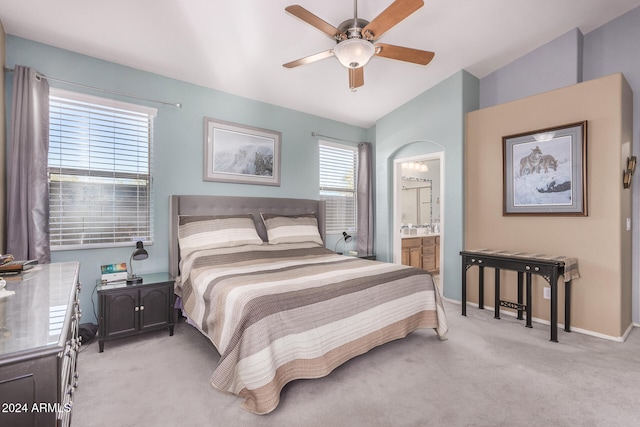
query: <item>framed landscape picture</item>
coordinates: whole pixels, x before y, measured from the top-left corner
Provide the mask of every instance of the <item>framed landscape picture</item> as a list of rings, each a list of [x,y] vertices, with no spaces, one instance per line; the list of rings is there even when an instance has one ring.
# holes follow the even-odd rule
[[[204,181],[210,181],[279,186],[280,186],[281,133],[274,131],[205,118],[204,123],[205,130],[204,153]]]
[[[587,144],[587,121],[503,137],[503,168],[504,172],[503,195],[503,215],[568,215],[587,216],[586,152]]]

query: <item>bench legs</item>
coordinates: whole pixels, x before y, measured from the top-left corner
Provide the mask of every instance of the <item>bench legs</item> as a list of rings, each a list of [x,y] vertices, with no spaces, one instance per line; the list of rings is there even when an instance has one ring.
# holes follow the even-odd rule
[[[518,290],[517,319],[523,320],[523,308],[526,315],[526,328],[532,328],[532,273],[526,273],[518,272]],[[557,310],[558,286],[556,282],[555,286],[551,285],[551,341],[557,342]],[[500,268],[495,268],[495,277],[494,282],[495,286],[494,295],[494,319],[500,319],[500,306],[502,305],[500,287]],[[565,325],[564,330],[570,333],[570,303],[571,281],[565,283]],[[484,309],[484,267],[479,265],[479,308]],[[462,285],[462,315],[466,317],[466,268],[463,264]],[[525,298],[527,303],[523,304]]]
[[[564,330],[567,332],[571,332],[570,323],[570,308],[571,286],[571,282],[570,280],[566,282],[565,283],[565,321]]]

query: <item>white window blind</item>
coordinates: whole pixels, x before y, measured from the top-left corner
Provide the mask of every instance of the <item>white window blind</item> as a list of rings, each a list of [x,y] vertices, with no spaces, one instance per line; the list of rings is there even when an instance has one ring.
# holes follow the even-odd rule
[[[156,109],[51,88],[50,94],[50,141],[48,158],[50,201],[50,242],[52,250],[131,245],[132,241],[142,240],[148,243],[153,241],[152,155],[153,119],[156,114]]]
[[[339,234],[345,231],[356,232],[356,182],[357,148],[344,145],[334,144],[323,141],[319,143],[320,185],[320,199],[326,201],[326,234]]]

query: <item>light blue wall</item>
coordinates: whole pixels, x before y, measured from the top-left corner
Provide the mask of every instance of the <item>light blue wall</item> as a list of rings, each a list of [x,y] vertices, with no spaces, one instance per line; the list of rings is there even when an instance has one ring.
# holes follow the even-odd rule
[[[579,29],[574,29],[488,75],[480,80],[480,108],[485,108],[566,86],[582,82],[582,34]]]
[[[155,202],[154,225],[155,243],[148,247],[149,259],[135,263],[134,270],[139,273],[165,271],[168,267],[168,199],[171,194],[199,194],[303,198],[318,199],[318,158],[317,139],[310,134],[314,132],[353,141],[366,141],[367,130],[342,123],[255,101],[112,63],[9,35],[7,39],[7,66],[25,65],[51,77],[148,98],[183,103],[182,109],[145,102],[139,103],[159,108],[154,131],[154,194]],[[202,181],[203,147],[203,120],[204,116],[252,126],[280,131],[282,136],[281,187],[276,187],[206,182]],[[81,262],[81,281],[85,286],[80,299],[85,316],[83,321],[92,321],[91,292],[99,275],[99,266],[103,264],[128,261],[133,248],[116,248],[53,252],[53,262],[76,260]],[[51,86],[134,102],[129,99],[52,82]],[[11,73],[7,77],[7,101],[10,106],[12,78]]]
[[[460,71],[397,109],[377,122],[375,132],[376,177],[375,246],[378,260],[393,261],[393,160],[411,155],[426,154],[444,150],[445,179],[443,244],[444,293],[446,297],[459,300],[461,275],[459,251],[463,249],[464,235],[464,122],[466,112],[478,109],[478,80],[467,72]]]
[[[11,36],[7,36],[7,66],[27,65],[53,77],[152,98],[184,103],[184,108],[160,107],[155,129],[156,143],[154,156],[156,213],[155,218],[156,243],[149,248],[151,258],[136,265],[140,272],[164,271],[167,267],[167,204],[169,195],[179,193],[317,198],[317,160],[317,140],[310,135],[314,132],[354,141],[374,142],[375,240],[377,256],[382,260],[393,260],[391,233],[393,202],[391,170],[394,158],[445,150],[445,218],[446,224],[444,248],[445,296],[452,299],[460,299],[459,250],[463,249],[464,235],[464,117],[466,112],[528,96],[622,71],[635,93],[640,92],[640,57],[634,54],[640,35],[640,7],[584,36],[576,28],[480,80],[462,70],[381,119],[370,129],[364,129],[231,95]],[[281,131],[283,135],[282,186],[278,188],[257,186],[211,183],[202,181],[202,155],[203,121],[204,116]],[[82,296],[83,311],[91,317],[90,292],[102,263],[128,261],[130,251],[121,249],[56,252],[53,261],[80,260],[82,264],[81,279],[86,286]],[[634,261],[639,258],[638,192],[634,190]],[[636,260],[633,273],[634,322],[638,323],[638,264]],[[634,121],[634,153],[640,153],[639,130],[640,118],[636,113]],[[11,80],[9,75],[7,86],[7,104],[11,101]],[[640,112],[640,100],[636,97],[633,108]],[[327,245],[332,248],[336,241],[330,237]],[[79,89],[51,83],[74,91]]]
[[[583,74],[585,81],[617,73],[622,72],[634,93],[633,107],[635,112],[633,122],[633,155],[640,156],[640,55],[638,45],[640,38],[640,8],[636,8],[628,13],[585,35],[584,40],[584,67]],[[640,220],[639,216],[640,196],[636,185],[633,192],[632,245],[632,257],[633,261],[632,282],[633,313],[632,318],[635,323],[640,323],[640,292],[639,288],[640,276],[639,269],[640,249]]]

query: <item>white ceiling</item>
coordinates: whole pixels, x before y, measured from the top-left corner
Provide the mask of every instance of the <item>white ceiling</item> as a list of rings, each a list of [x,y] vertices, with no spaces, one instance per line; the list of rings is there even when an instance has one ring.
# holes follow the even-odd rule
[[[585,34],[618,16],[640,5],[640,0],[425,0],[424,6],[381,37],[380,42],[436,52],[434,60],[426,67],[377,57],[365,66],[365,85],[353,93],[348,90],[348,72],[334,57],[293,69],[285,69],[281,64],[331,48],[336,44],[321,32],[284,11],[285,6],[297,3],[334,26],[353,17],[353,3],[344,0],[39,0],[0,0],[0,18],[7,33],[143,70],[249,98],[364,127],[370,127],[381,117],[463,68],[479,79],[576,27]],[[371,21],[394,0],[359,0],[358,17]]]

